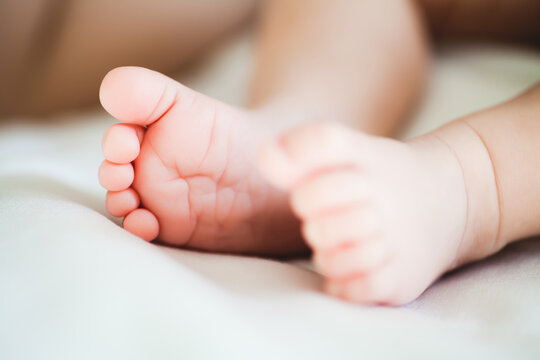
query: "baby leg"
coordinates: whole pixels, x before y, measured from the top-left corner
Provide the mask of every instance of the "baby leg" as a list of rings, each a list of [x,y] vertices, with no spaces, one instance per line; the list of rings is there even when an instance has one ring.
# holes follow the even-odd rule
[[[38,0],[23,2],[16,0],[1,0],[0,5],[0,46],[2,53],[0,70],[0,118],[5,116],[49,113],[61,109],[90,105],[96,103],[100,80],[113,67],[129,64],[137,64],[165,72],[175,71],[211,43],[244,21],[254,10],[256,0],[234,0],[218,1],[208,0],[188,1],[184,0],[172,1],[159,0],[155,1],[133,0],[125,2],[103,0],[89,1],[66,0],[62,1]]]

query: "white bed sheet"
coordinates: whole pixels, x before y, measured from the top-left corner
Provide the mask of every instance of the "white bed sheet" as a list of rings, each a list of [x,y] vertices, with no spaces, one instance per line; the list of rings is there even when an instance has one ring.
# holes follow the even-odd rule
[[[0,126],[0,359],[363,359],[466,359],[471,358],[510,359],[540,358],[540,241],[529,240],[512,246],[490,259],[469,266],[440,280],[415,302],[402,308],[361,307],[330,298],[319,292],[320,277],[301,262],[284,262],[264,259],[200,253],[151,245],[125,232],[106,214],[103,203],[105,192],[97,185],[96,170],[101,160],[100,137],[113,120],[101,111],[81,114],[65,114],[52,119],[16,120]],[[453,48],[439,51],[426,102],[406,136],[421,133],[455,117],[508,98],[540,79],[540,54],[524,49],[479,48]],[[240,105],[251,65],[251,38],[242,34],[217,50],[199,67],[181,76],[184,82],[210,95]]]

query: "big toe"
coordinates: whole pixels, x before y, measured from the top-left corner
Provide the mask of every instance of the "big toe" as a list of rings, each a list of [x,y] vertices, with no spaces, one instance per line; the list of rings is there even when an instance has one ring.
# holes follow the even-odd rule
[[[180,84],[160,73],[147,69],[139,67],[120,67],[110,71],[105,77],[102,82],[99,95],[101,103],[105,109],[113,116],[122,121],[145,126],[150,124],[163,115],[168,109],[174,105]]]

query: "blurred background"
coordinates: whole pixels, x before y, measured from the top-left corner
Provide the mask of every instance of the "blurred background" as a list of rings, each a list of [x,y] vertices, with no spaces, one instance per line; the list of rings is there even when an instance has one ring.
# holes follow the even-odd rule
[[[373,359],[540,359],[540,241],[521,242],[484,262],[474,264],[436,283],[416,302],[400,309],[358,308],[320,295],[318,274],[287,262],[209,254],[159,247],[140,241],[116,225],[121,222],[105,212],[105,190],[98,185],[96,171],[103,158],[100,148],[102,134],[115,120],[98,106],[98,90],[103,75],[116,66],[139,65],[161,71],[208,95],[236,105],[244,104],[256,55],[256,25],[266,2],[253,0],[0,0],[0,118],[11,120],[0,122],[0,359],[300,359],[304,358]],[[465,114],[504,101],[540,80],[540,0],[418,0],[439,43],[435,50],[426,96],[404,137],[421,134]]]
[[[250,18],[255,8],[256,0],[229,0],[225,1],[203,0],[161,0],[155,1],[133,0],[98,0],[94,1],[76,0],[1,0],[0,5],[0,80],[0,117],[28,115],[46,115],[61,110],[97,104],[100,81],[108,71],[115,67],[125,65],[135,65],[147,67],[169,74],[174,73],[218,39],[231,33]]]
[[[60,110],[96,105],[100,81],[111,68],[124,65],[137,65],[151,68],[172,75],[221,39],[254,19],[257,9],[262,1],[254,0],[159,0],[155,1],[133,0],[97,0],[93,1],[73,0],[1,0],[0,8],[0,117],[48,115]],[[540,7],[538,0],[514,0],[502,1],[480,0],[417,0],[427,16],[433,34],[443,38],[509,41],[537,45],[539,40]]]

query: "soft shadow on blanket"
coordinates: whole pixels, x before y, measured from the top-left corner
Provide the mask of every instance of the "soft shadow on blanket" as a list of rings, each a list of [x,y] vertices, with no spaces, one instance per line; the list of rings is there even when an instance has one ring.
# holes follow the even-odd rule
[[[313,271],[305,267],[301,267],[292,263],[276,260],[253,257],[230,255],[221,255],[162,247],[163,252],[176,261],[190,268],[214,283],[231,291],[257,296],[271,296],[290,295],[309,292],[319,292],[322,284],[322,278]]]
[[[65,182],[48,177],[29,173],[19,173],[16,175],[10,175],[0,176],[0,182],[2,189],[2,198],[10,197],[17,198],[17,200],[32,199],[49,199],[60,200],[79,204],[107,216],[103,199],[96,198],[93,194],[84,191],[79,188],[73,187]]]
[[[283,261],[253,257],[215,254],[179,249],[156,245],[156,249],[176,262],[204,277],[219,287],[235,292],[264,296],[319,291],[321,284],[321,278],[315,273],[307,268]],[[121,223],[120,219],[112,217],[106,213],[103,200],[63,182],[49,177],[32,174],[18,174],[0,177],[3,193],[3,198],[14,198],[19,202],[27,200],[31,202],[43,200],[50,200],[77,204],[95,211],[106,217],[118,225]]]

